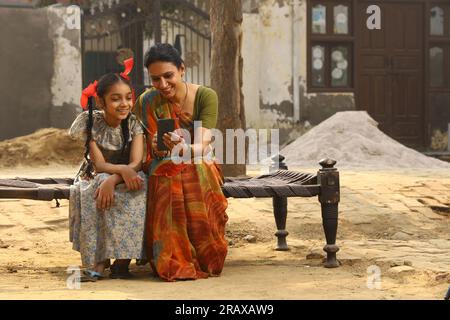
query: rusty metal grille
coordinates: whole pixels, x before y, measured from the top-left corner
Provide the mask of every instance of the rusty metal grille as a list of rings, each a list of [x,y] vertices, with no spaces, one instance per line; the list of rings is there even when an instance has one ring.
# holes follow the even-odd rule
[[[121,72],[123,68],[122,61],[132,56],[135,60],[135,67],[131,75],[133,84],[138,94],[151,84],[144,66],[144,55],[146,50],[156,42],[170,43],[180,50],[186,65],[186,81],[205,85],[209,85],[211,41],[209,18],[209,0],[155,0],[151,1],[131,0],[121,0],[119,1],[99,1],[104,5],[82,7],[82,50],[83,72],[83,86],[87,86],[91,82],[108,72]]]

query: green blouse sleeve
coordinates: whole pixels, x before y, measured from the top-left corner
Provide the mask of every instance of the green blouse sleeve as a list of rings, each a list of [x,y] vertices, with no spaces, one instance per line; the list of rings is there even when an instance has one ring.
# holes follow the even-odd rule
[[[197,106],[197,114],[196,120],[202,121],[202,127],[210,129],[215,128],[217,124],[218,114],[218,97],[216,93],[213,89],[206,87],[201,87],[198,97]]]

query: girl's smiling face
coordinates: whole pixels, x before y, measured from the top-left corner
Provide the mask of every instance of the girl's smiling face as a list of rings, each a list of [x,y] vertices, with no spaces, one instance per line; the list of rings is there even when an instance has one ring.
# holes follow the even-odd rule
[[[107,92],[104,97],[97,100],[100,104],[101,108],[104,110],[106,119],[111,121],[111,123],[115,123],[127,118],[133,106],[132,95],[132,91],[129,85],[121,81],[110,86],[109,90]]]

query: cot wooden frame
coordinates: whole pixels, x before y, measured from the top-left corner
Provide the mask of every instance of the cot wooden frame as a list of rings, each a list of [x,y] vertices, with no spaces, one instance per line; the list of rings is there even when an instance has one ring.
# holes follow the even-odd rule
[[[326,242],[324,250],[328,255],[323,266],[331,268],[340,266],[335,255],[340,248],[335,244],[338,224],[338,205],[340,198],[339,172],[335,167],[336,161],[329,159],[324,159],[319,162],[321,166],[316,175],[286,170],[287,166],[283,163],[284,157],[280,155],[273,158],[272,168],[279,169],[268,174],[250,178],[226,178],[222,189],[226,197],[241,198],[273,198],[273,209],[277,230],[275,234],[277,238],[276,250],[284,251],[289,249],[286,240],[288,233],[286,229],[287,209],[287,198],[292,197],[310,197],[317,196],[321,206],[322,219]],[[0,198],[30,199],[47,201],[56,200],[59,207],[58,199],[70,199],[70,185],[74,184],[72,178],[46,178],[40,179],[16,178],[14,179],[0,179]]]

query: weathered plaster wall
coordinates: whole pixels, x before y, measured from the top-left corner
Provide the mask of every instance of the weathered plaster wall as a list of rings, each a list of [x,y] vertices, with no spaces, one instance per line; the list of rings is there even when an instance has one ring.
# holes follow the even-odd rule
[[[261,107],[261,108],[270,110],[271,106],[279,106],[291,102],[292,74],[292,46],[291,11],[288,1],[282,1],[268,0],[259,8],[259,13],[261,24],[260,32],[262,33],[261,42],[261,49],[260,56],[262,61],[260,73]]]
[[[0,69],[4,73],[0,80],[0,110],[2,114],[0,118],[0,140],[7,139],[31,133],[40,128],[51,127],[67,128],[74,119],[78,107],[81,88],[80,30],[67,30],[63,7],[59,9],[0,8],[0,20],[5,27],[0,29]]]
[[[244,97],[246,122],[247,128],[258,128],[260,124],[260,79],[261,59],[260,55],[261,47],[260,34],[259,30],[260,26],[260,22],[259,15],[255,14],[244,14],[243,25],[242,24],[243,32],[242,54],[244,59],[243,66],[243,89]]]
[[[47,9],[47,15],[51,28],[49,28],[49,36],[53,41],[53,54],[54,58],[51,88],[52,98],[50,118],[51,127],[68,128],[80,109],[79,104],[79,100],[82,87],[81,43],[80,24],[80,9],[76,6],[65,7],[63,6],[52,6]]]
[[[291,8],[288,1],[264,0],[259,2],[257,12],[252,5],[252,13],[244,13],[243,26],[243,46],[242,50],[244,61],[244,68],[243,89],[247,124],[248,128],[275,128],[286,129],[280,131],[280,139],[285,140],[287,132],[291,130],[292,126],[291,119],[293,110],[292,95],[292,43]]]

